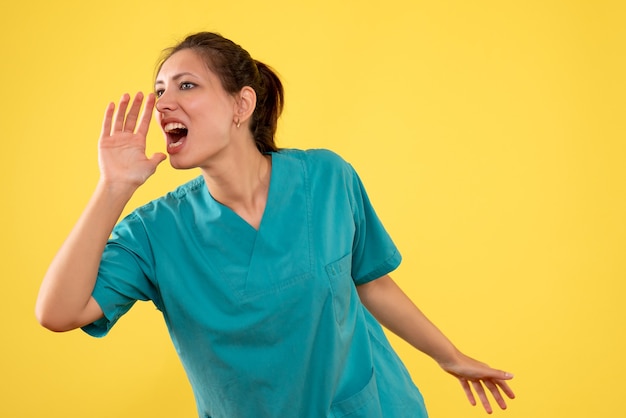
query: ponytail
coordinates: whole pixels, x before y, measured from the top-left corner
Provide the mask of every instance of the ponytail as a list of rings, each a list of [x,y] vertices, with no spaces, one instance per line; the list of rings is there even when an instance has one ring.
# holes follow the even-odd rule
[[[263,153],[278,151],[274,139],[277,128],[278,119],[282,113],[284,100],[284,90],[281,81],[274,71],[267,65],[255,60],[256,66],[261,77],[261,89],[257,93],[257,102],[255,111],[252,118],[251,129],[257,148]]]

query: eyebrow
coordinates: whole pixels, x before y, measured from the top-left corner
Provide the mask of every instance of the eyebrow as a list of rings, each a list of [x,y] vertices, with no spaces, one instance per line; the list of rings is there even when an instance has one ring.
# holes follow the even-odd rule
[[[172,77],[172,80],[176,81],[183,77],[188,76],[193,76],[193,74],[189,72],[182,72],[177,74]],[[166,83],[162,80],[156,80],[155,82],[155,86],[159,84],[163,84]]]

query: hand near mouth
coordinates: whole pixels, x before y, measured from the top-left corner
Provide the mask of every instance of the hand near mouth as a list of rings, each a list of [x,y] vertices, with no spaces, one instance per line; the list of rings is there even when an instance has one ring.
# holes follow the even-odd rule
[[[155,97],[152,93],[147,96],[143,111],[140,116],[140,112],[144,97],[140,91],[135,97],[129,110],[130,95],[124,94],[120,100],[118,110],[114,117],[115,103],[110,103],[106,109],[99,144],[99,163],[102,181],[106,183],[124,185],[135,189],[140,186],[155,172],[158,165],[167,158],[164,153],[155,153],[150,157],[146,157],[146,138],[155,103]]]

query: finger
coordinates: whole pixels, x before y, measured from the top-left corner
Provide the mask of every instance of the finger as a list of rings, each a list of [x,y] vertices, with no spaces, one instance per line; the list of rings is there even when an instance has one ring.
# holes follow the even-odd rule
[[[504,380],[511,380],[514,376],[513,374],[505,371],[491,368],[485,365],[488,369],[481,371],[480,376],[477,376],[477,378],[485,379]]]
[[[503,381],[498,381],[497,379],[496,383],[502,390],[510,399],[515,399],[515,395],[513,391],[510,387],[507,382]]]
[[[500,370],[497,370],[494,376],[492,377],[495,379],[504,380],[508,380],[513,379],[514,375],[511,373]]]
[[[140,91],[139,93],[137,93],[127,114],[125,120],[123,130],[127,132],[134,132],[138,117],[142,102],[143,102],[143,95]]]
[[[483,406],[483,407],[487,413],[491,414],[493,411],[483,387],[480,381],[471,381],[471,383]]]
[[[147,97],[144,109],[143,110],[138,128],[137,133],[145,136],[147,135],[156,99],[154,94],[150,93]]]
[[[130,100],[130,96],[126,93],[121,97],[120,101],[115,119],[113,131],[116,132],[120,132],[123,130],[124,124],[125,115],[127,107]]]
[[[499,390],[495,383],[489,380],[484,380],[483,383],[491,393],[494,399],[498,405],[501,409],[506,409],[507,407],[506,403]]]
[[[476,401],[473,393],[467,380],[463,379],[459,379],[459,380],[464,391],[466,396],[468,399],[471,405],[475,406],[476,405]]]
[[[109,136],[111,134],[111,130],[112,120],[115,108],[115,105],[112,101],[106,108],[102,126],[101,137]]]
[[[156,171],[160,163],[164,161],[167,158],[165,154],[161,153],[154,153],[148,160],[151,164],[151,171],[147,177],[146,178],[153,175]]]
[[[149,159],[154,165],[156,169],[156,165],[157,166],[167,158],[167,156],[163,153],[155,153]]]

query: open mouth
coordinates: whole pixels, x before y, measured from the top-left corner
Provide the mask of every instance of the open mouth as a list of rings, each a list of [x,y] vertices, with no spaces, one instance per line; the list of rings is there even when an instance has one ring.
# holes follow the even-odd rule
[[[168,148],[174,148],[179,146],[183,144],[183,139],[187,136],[188,130],[186,126],[181,123],[177,122],[172,122],[165,125],[163,129],[167,136],[168,140]]]

